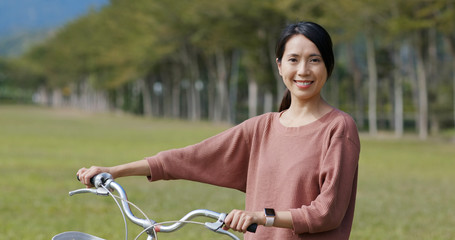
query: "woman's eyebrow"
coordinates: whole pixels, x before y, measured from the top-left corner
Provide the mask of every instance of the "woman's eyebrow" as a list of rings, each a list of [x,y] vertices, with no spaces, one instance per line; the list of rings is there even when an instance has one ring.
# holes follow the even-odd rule
[[[319,54],[315,53],[308,55],[311,57],[315,57],[315,56],[319,57],[323,57]]]
[[[286,55],[289,57],[297,57],[301,55],[296,53],[295,53],[291,53]],[[315,53],[311,54],[310,53],[309,57],[322,57],[322,55]]]
[[[296,57],[301,56],[299,54],[295,53],[291,53],[286,55],[289,57]]]

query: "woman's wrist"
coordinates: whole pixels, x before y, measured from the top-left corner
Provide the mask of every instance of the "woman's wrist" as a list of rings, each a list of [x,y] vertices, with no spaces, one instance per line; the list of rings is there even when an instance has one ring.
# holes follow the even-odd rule
[[[262,225],[264,226],[266,222],[266,220],[265,215],[263,211],[258,211],[256,212],[255,213],[256,218],[256,222],[258,225]]]
[[[108,168],[109,173],[115,178],[131,176],[149,176],[150,174],[148,163],[146,160],[141,160],[129,163],[115,166],[111,167]]]
[[[275,227],[285,228],[289,228],[292,229],[293,227],[292,214],[288,211],[276,211],[276,214],[274,222],[272,226]],[[266,217],[264,211],[259,211],[255,212],[256,220],[257,225],[261,225],[265,226],[266,222]]]

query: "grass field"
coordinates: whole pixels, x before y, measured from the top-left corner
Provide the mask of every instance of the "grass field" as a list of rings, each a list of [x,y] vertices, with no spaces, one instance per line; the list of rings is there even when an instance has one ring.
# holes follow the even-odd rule
[[[112,199],[88,195],[67,196],[68,191],[82,187],[75,179],[75,171],[82,166],[99,165],[111,165],[139,159],[167,149],[185,146],[200,141],[229,127],[207,123],[194,123],[172,120],[155,120],[117,114],[94,114],[27,106],[0,106],[0,239],[50,239],[57,233],[70,230],[84,231],[108,239],[124,239],[123,219]],[[361,159],[356,213],[351,239],[455,239],[455,197],[453,184],[455,180],[455,144],[440,141],[394,140],[378,140],[362,137]],[[157,221],[176,220],[192,209],[205,208],[221,212],[243,207],[243,194],[234,190],[222,189],[207,185],[182,181],[165,181],[150,183],[144,178],[133,177],[117,180],[125,187],[131,200],[138,205],[152,218]],[[201,226],[191,225],[171,234],[160,234],[158,239],[229,239],[223,236],[212,233]],[[139,230],[135,225],[129,225],[130,239],[134,239]]]

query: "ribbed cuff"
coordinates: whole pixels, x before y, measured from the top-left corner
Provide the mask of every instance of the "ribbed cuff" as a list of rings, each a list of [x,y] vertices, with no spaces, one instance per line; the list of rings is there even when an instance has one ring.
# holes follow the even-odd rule
[[[290,209],[291,214],[293,223],[293,228],[294,234],[300,234],[309,232],[309,226],[306,218],[302,210],[303,209]]]
[[[150,176],[147,177],[149,181],[155,181],[165,179],[165,175],[164,173],[162,164],[158,161],[158,157],[156,156],[152,156],[154,157],[149,157],[145,158],[147,161],[149,165],[150,172]]]

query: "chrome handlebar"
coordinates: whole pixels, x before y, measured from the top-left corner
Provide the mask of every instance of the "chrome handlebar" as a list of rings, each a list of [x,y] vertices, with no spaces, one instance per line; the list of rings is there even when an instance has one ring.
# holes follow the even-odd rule
[[[91,182],[97,189],[89,189],[87,188],[70,191],[68,195],[72,196],[76,194],[91,193],[102,196],[107,196],[111,193],[108,191],[117,191],[122,201],[122,207],[128,219],[135,224],[144,228],[149,236],[148,239],[155,239],[154,232],[172,232],[178,230],[187,223],[184,222],[200,216],[211,218],[217,220],[214,222],[206,222],[204,225],[212,231],[230,236],[232,239],[239,240],[239,238],[232,233],[223,229],[224,221],[227,215],[226,213],[220,213],[205,209],[199,209],[191,211],[174,224],[168,225],[157,225],[156,222],[150,219],[142,219],[137,217],[133,214],[127,201],[127,196],[125,191],[121,185],[114,181],[113,177],[107,173],[102,173],[95,176],[91,179]]]

